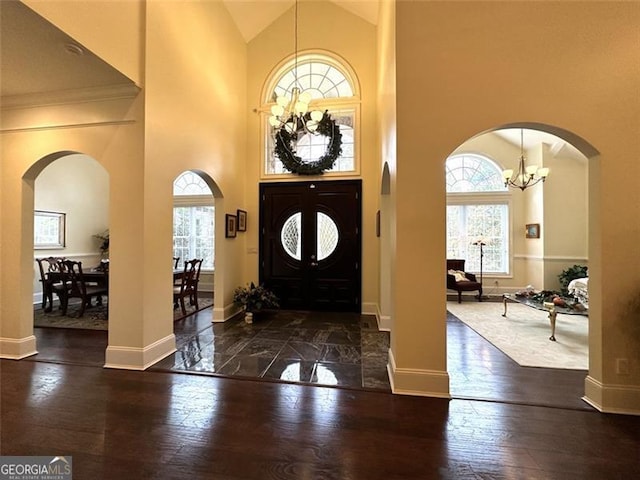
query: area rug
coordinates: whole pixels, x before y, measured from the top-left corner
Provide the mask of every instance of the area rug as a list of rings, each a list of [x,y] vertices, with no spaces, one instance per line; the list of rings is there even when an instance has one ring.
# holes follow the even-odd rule
[[[69,304],[67,312],[67,316],[63,316],[58,308],[58,304],[56,302],[51,312],[44,312],[39,304],[34,309],[34,327],[57,328],[83,329],[98,330],[108,330],[108,320],[107,316],[108,308],[106,303],[101,306],[93,306],[87,309],[82,317],[78,317],[80,305],[77,301]],[[180,320],[212,306],[213,304],[213,298],[198,298],[198,309],[190,305],[186,305],[187,315],[183,315],[180,308],[174,310],[174,321]]]
[[[567,369],[588,370],[588,317],[580,315],[557,314],[555,342],[549,340],[550,334],[550,324],[547,313],[521,304],[509,303],[506,318],[501,316],[504,311],[503,302],[464,302],[460,304],[453,302],[447,302],[447,310],[452,314],[522,366]]]

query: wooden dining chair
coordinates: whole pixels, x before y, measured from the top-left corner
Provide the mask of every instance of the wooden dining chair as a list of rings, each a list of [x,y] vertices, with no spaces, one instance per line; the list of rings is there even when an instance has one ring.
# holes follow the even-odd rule
[[[46,312],[51,312],[53,305],[53,301],[54,285],[62,283],[59,275],[60,271],[60,262],[65,259],[62,257],[51,257],[41,258],[35,258],[38,264],[40,276],[40,281],[42,284],[42,309]]]
[[[197,311],[198,307],[198,288],[201,269],[202,264],[204,259],[195,259],[191,261],[195,263],[195,272],[194,277],[192,280],[192,284],[190,287],[190,304],[196,308]]]
[[[173,291],[174,309],[180,305],[183,315],[186,315],[185,298],[189,298],[191,303],[194,285],[194,280],[196,275],[196,271],[199,270],[198,265],[199,260],[195,259],[184,262],[184,270],[180,278],[180,284],[173,287]],[[197,300],[197,290],[196,292],[196,302]]]
[[[82,262],[70,260],[64,260],[59,262],[63,283],[58,287],[54,287],[60,297],[62,306],[62,316],[67,314],[68,303],[70,298],[81,298],[81,306],[78,316],[82,317],[87,307],[91,305],[91,301],[95,296],[98,305],[102,305],[102,296],[108,296],[108,283],[92,285],[87,283],[83,275]]]
[[[173,257],[173,266],[174,270],[178,268],[180,257]]]

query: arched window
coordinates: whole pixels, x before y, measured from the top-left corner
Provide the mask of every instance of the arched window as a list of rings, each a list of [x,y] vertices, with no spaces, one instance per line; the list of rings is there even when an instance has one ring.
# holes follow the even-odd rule
[[[342,136],[342,154],[336,161],[332,170],[327,172],[336,173],[347,172],[351,175],[358,170],[356,154],[356,141],[357,119],[359,111],[359,99],[357,95],[356,85],[345,66],[328,56],[317,54],[298,55],[297,68],[294,60],[289,61],[272,76],[265,91],[265,96],[262,111],[268,112],[278,96],[291,96],[294,87],[299,88],[301,93],[308,92],[311,96],[310,109],[323,111],[327,110],[340,129]],[[265,114],[265,152],[264,175],[280,175],[288,173],[274,153],[272,129]],[[320,136],[306,135],[299,140],[297,153],[302,159],[314,160],[326,150],[325,138]]]
[[[197,258],[203,258],[202,270],[214,270],[214,243],[215,239],[214,218],[214,197],[208,185],[198,174],[187,170],[176,178],[173,185],[174,206],[173,221],[173,251],[174,257],[180,257],[180,266],[186,260]]]
[[[500,168],[494,161],[482,155],[474,154],[457,154],[448,158],[446,162],[447,214],[447,258],[466,258],[466,270],[474,272],[480,272],[480,246],[474,245],[480,238],[486,244],[483,248],[483,272],[491,274],[509,274],[509,243],[510,222],[509,207],[510,195],[502,177]]]

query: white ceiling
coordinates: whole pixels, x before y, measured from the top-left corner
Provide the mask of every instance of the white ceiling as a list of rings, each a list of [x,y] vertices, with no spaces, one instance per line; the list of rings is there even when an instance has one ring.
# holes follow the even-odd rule
[[[529,129],[524,129],[522,142],[525,150],[532,148],[543,143],[549,145],[551,153],[555,156],[561,155],[566,158],[581,159],[586,161],[586,157],[572,145],[568,143],[559,137],[549,133],[537,130]],[[507,128],[509,129],[496,130],[494,133],[515,146],[520,146],[521,138],[521,128]]]

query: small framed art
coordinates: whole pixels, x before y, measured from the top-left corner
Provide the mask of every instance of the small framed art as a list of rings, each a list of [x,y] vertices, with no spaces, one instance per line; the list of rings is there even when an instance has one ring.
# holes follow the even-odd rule
[[[243,210],[238,209],[237,212],[237,231],[240,232],[245,232],[247,227],[247,212]]]
[[[526,224],[526,228],[525,232],[526,234],[526,238],[540,238],[540,224],[536,223],[534,224]]]
[[[227,214],[225,216],[225,238],[235,238],[237,234],[237,215]]]

